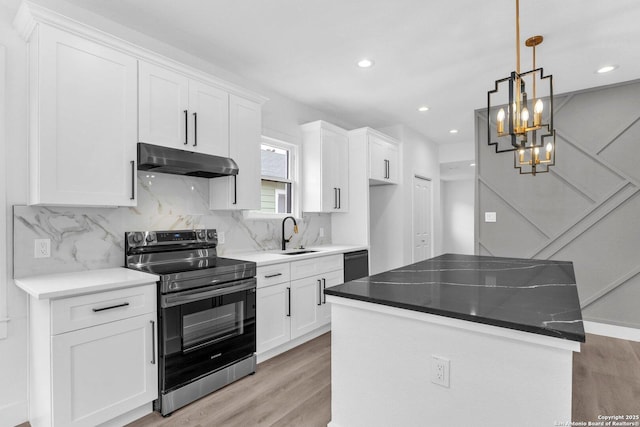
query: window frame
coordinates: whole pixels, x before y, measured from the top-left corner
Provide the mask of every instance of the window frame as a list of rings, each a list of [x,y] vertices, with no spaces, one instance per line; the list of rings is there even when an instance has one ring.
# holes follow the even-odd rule
[[[261,175],[261,182],[264,180],[287,183],[291,185],[291,213],[274,213],[264,212],[260,210],[253,210],[245,211],[244,217],[247,219],[282,219],[288,216],[300,217],[300,199],[301,193],[300,189],[299,170],[300,147],[297,144],[275,138],[262,135],[260,141],[260,147],[264,144],[272,146],[276,148],[287,150],[289,154],[289,162],[288,166],[289,170],[288,179],[284,179],[279,177],[265,176]]]

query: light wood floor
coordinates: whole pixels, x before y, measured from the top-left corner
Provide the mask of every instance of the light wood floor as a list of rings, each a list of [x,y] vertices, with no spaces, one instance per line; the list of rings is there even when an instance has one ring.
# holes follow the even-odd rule
[[[302,426],[307,427],[326,426],[330,419],[330,333],[259,365],[257,373],[198,401],[164,419],[156,412],[134,423],[128,427],[159,426],[225,426]],[[572,413],[572,421],[598,421],[598,415],[640,415],[640,342],[627,341],[589,334],[579,353],[574,353]]]
[[[329,332],[311,341],[258,365],[257,373],[240,380],[175,412],[168,417],[164,418],[156,412],[128,425],[128,427],[165,426],[203,427],[208,426],[240,427],[261,426],[283,426],[326,427],[331,417],[330,402],[331,375],[330,352],[331,337]]]
[[[629,341],[588,334],[586,340],[586,344],[581,345],[581,353],[574,353],[573,363],[572,408],[572,417],[574,422],[585,421],[598,421],[598,415],[640,415],[640,342]]]
[[[150,414],[127,427],[165,426],[198,427],[214,426],[218,427],[287,426],[305,427],[326,426],[330,419],[330,347],[331,343],[330,332],[295,349],[260,364],[255,375],[247,377],[195,402],[165,418],[157,413]],[[589,334],[579,353],[574,353],[572,421],[598,421],[598,415],[640,415],[640,343],[621,340]]]

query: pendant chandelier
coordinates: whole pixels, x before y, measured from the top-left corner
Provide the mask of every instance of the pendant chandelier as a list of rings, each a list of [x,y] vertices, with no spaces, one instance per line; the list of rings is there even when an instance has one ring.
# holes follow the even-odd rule
[[[532,49],[532,67],[530,71],[521,72],[520,62],[519,1],[516,0],[516,70],[511,72],[509,76],[496,81],[494,89],[488,92],[487,116],[488,120],[488,145],[494,146],[496,153],[514,152],[514,168],[518,169],[520,174],[530,174],[534,176],[538,173],[549,172],[549,167],[555,165],[555,131],[553,127],[553,94],[552,75],[545,75],[542,68],[536,68],[536,47],[542,43],[543,37],[539,35],[528,38],[524,44]]]

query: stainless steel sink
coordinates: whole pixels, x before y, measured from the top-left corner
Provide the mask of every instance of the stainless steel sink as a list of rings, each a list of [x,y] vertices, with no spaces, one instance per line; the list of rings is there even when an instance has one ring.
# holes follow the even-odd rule
[[[319,252],[315,250],[298,250],[296,251],[281,252],[282,255],[298,255],[310,253]]]

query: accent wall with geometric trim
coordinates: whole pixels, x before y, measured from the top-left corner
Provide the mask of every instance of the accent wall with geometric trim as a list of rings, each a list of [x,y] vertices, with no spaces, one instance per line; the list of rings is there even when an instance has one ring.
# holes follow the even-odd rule
[[[554,124],[556,131],[556,163],[548,173],[521,176],[513,166],[513,153],[497,153],[487,144],[486,109],[476,110],[476,155],[475,254],[486,255],[573,261],[584,319],[623,326],[640,328],[640,80],[631,82],[555,96]],[[484,222],[484,212],[496,212],[497,222]]]

